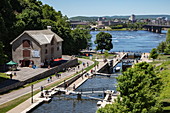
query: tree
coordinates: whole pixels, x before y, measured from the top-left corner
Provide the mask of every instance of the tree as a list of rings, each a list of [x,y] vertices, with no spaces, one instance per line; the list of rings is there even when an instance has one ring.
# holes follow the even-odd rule
[[[97,44],[96,48],[97,50],[101,50],[101,52],[102,54],[104,49],[109,51],[110,50],[113,48],[112,39],[112,35],[108,33],[102,32],[101,32],[97,34],[96,37],[95,44]]]
[[[107,58],[108,58],[109,54],[107,50],[105,51],[104,52],[104,57]]]
[[[90,32],[83,32],[85,33],[79,32],[81,33],[78,32],[75,34],[82,37],[79,39],[83,39],[83,40],[75,40],[75,39],[72,34],[72,31],[70,26],[70,22],[68,22],[68,20],[67,16],[63,16],[61,12],[56,10],[52,7],[46,4],[44,6],[41,1],[37,0],[0,0],[0,35],[0,39],[6,48],[4,48],[6,52],[10,57],[11,55],[11,46],[9,43],[22,33],[25,30],[39,30],[46,29],[47,26],[52,26],[52,31],[59,35],[64,40],[62,44],[63,54],[74,54],[78,52],[77,49],[75,52],[75,48],[74,46],[75,42],[81,43],[85,44],[84,43],[84,38],[81,38],[85,36],[90,36]],[[85,48],[87,44],[80,46],[84,48]]]
[[[79,28],[72,30],[72,36],[74,40],[75,45],[74,46],[75,53],[78,53],[80,50],[85,49],[88,47],[88,42],[90,41],[91,37],[91,36],[89,32],[91,31],[84,29],[77,29]]]
[[[158,56],[157,49],[155,48],[153,48],[150,53],[149,59],[150,58],[156,59]]]
[[[170,44],[166,44],[166,46],[164,50],[165,55],[166,54],[170,54]]]
[[[161,88],[161,81],[154,71],[154,70],[153,66],[145,62],[144,62],[136,64],[133,68],[131,68],[129,69],[117,78],[118,82],[118,86],[117,90],[120,92],[120,96],[114,104],[108,105],[104,108],[98,110],[98,113],[161,113],[162,111],[161,105],[158,97],[159,97],[160,92]]]
[[[7,58],[7,56],[5,55],[3,50],[4,46],[2,42],[0,42],[0,65],[2,65],[6,62]]]
[[[159,45],[157,47],[158,52],[160,53],[164,53],[165,51],[166,46],[166,42],[163,42],[159,43]]]
[[[170,44],[170,29],[169,29],[166,35],[166,43],[169,44]]]

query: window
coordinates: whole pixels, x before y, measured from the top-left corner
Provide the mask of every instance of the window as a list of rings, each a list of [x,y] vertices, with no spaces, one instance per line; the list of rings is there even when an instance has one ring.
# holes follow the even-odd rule
[[[57,51],[59,51],[59,47],[57,47]]]
[[[46,48],[45,50],[45,54],[49,53],[48,52]]]
[[[23,40],[23,47],[30,47],[30,41],[28,40]]]
[[[45,44],[45,47],[47,47],[47,44]]]
[[[51,54],[54,54],[54,48],[52,46],[51,50]]]
[[[23,50],[23,57],[30,57],[30,50]]]

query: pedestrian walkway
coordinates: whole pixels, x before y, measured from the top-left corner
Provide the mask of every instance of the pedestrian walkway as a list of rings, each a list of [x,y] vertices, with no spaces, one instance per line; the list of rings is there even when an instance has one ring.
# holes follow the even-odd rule
[[[14,91],[11,92],[3,95],[0,95],[0,105],[2,105],[2,104],[15,99],[24,95],[31,92],[31,88],[30,87],[27,87]],[[52,80],[53,81],[48,83],[47,80],[42,81],[38,83],[34,84],[34,91],[38,89],[40,89],[41,86],[46,86],[51,84],[55,82],[61,80],[65,80],[63,79],[72,75],[78,71],[80,71],[85,68],[81,63],[78,70],[78,67],[77,69],[76,67],[76,71],[67,71],[61,74],[61,77],[59,78],[55,76],[53,76]],[[88,61],[89,65],[92,65],[93,63],[93,61],[85,59],[79,59],[81,58],[77,59],[80,60],[85,63],[87,64]]]
[[[33,105],[31,102],[31,98],[22,103],[8,112],[6,113],[12,113],[16,112],[21,113],[19,112],[26,113],[27,110],[32,109],[32,107],[36,106],[37,104],[42,102],[43,101],[39,98],[40,94],[39,92],[38,94],[33,97],[35,98],[34,101]],[[67,89],[68,90],[69,90],[73,91],[75,86],[76,89],[78,87],[85,82],[88,78],[85,74],[84,75],[71,84]],[[102,61],[100,61],[98,67],[94,67],[93,70],[97,69],[95,70],[98,71],[105,63]],[[93,63],[92,61],[84,59],[78,59],[81,60],[83,62],[87,64],[88,61],[89,65],[92,65]],[[85,68],[83,65],[84,64],[81,64],[79,69],[76,69],[80,71]],[[93,74],[89,72],[91,71],[86,72],[90,74],[88,75],[92,75]],[[67,73],[66,71],[65,73]],[[74,71],[73,73],[75,73]]]

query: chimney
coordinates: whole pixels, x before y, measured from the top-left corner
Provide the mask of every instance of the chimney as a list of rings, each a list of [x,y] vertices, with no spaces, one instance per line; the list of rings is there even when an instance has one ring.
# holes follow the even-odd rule
[[[51,26],[47,26],[47,30],[51,30],[52,27]]]

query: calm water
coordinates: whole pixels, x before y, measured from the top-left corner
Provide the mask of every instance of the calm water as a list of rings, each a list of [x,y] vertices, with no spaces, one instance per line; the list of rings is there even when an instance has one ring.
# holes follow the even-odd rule
[[[150,52],[151,49],[155,47],[161,42],[165,40],[166,34],[158,34],[150,32],[144,31],[105,31],[107,32],[111,34],[112,34],[112,42],[114,47],[111,51],[111,52],[116,51],[123,51],[144,52]],[[97,108],[96,104],[98,100],[93,100],[87,97],[82,97],[82,100],[78,100],[77,101],[76,96],[71,95],[67,96],[65,95],[61,95],[59,96],[55,96],[50,103],[47,103],[40,106],[31,113],[95,113],[97,109]],[[97,76],[93,78],[86,81],[83,85],[79,87],[79,89],[88,88],[107,88],[112,90],[115,89],[116,79],[113,77],[108,78],[108,77]],[[95,40],[96,36],[99,32],[100,31],[93,31],[91,32],[92,36],[92,42]],[[103,95],[99,94],[87,94],[90,96],[98,98],[103,98]],[[94,42],[92,48],[95,49],[96,44],[95,46]]]
[[[95,113],[97,109],[96,103],[97,105],[98,100],[93,100],[85,96],[82,97],[82,100],[78,100],[77,101],[76,96],[68,95],[61,95],[59,96],[55,96],[50,103],[47,103],[43,104],[33,111],[32,113]],[[79,87],[79,89],[88,88],[103,88],[108,87],[108,89],[115,89],[116,79],[113,77],[107,77],[97,76],[91,79],[88,79],[83,85]],[[90,96],[98,98],[103,98],[103,94],[88,94],[88,96]]]
[[[104,31],[111,34],[113,38],[112,37],[113,49],[109,51],[112,51],[110,52],[120,51],[124,51],[141,52],[150,52],[152,48],[155,48],[160,42],[165,41],[166,34],[166,31],[163,31],[163,34],[159,34],[146,31]],[[92,31],[91,33],[92,37],[92,41],[93,45],[92,44],[92,49],[95,49],[96,45],[93,43],[96,38],[96,35],[101,31]]]

